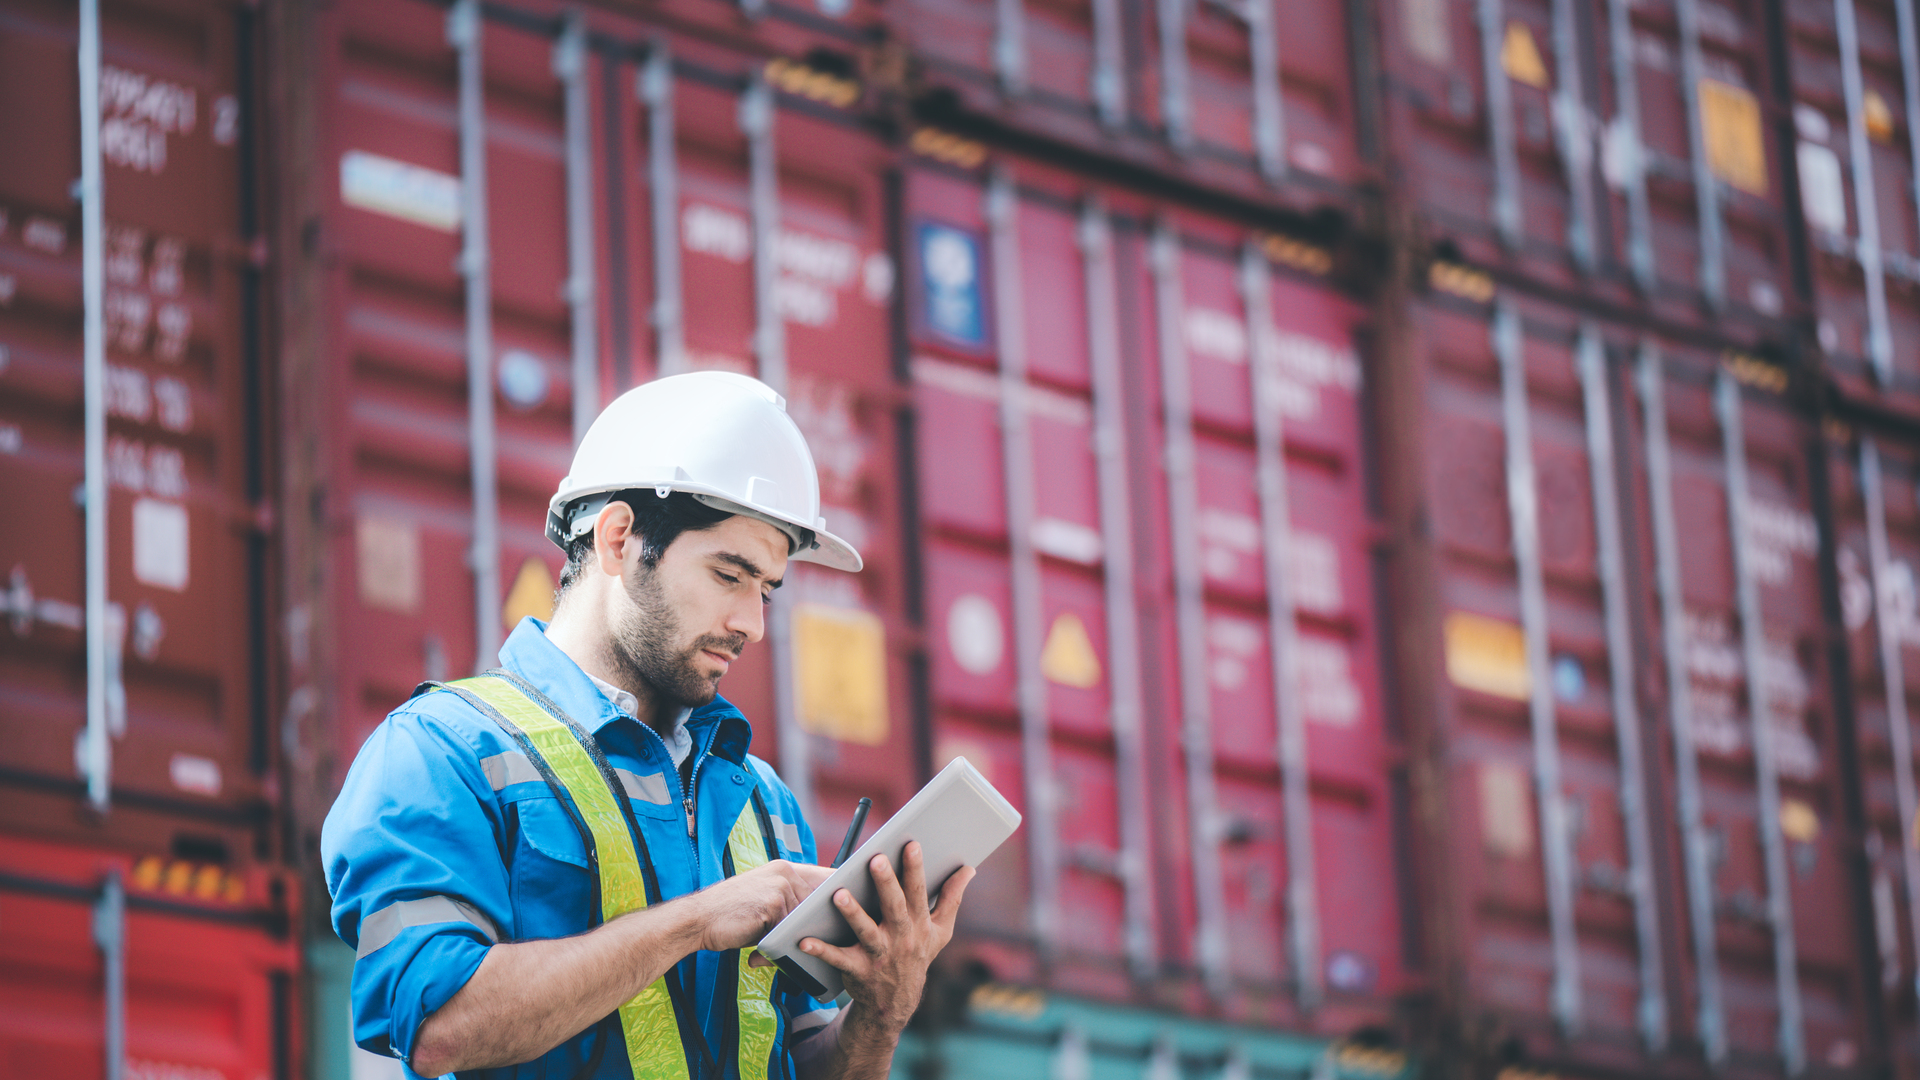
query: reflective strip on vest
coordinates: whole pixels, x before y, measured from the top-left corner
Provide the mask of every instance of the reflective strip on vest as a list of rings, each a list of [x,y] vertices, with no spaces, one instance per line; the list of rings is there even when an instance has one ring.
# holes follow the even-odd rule
[[[739,976],[737,993],[739,1045],[738,1064],[740,1080],[767,1080],[771,1052],[777,1037],[778,1020],[772,998],[775,967],[771,965],[755,968],[749,962],[754,950],[749,948],[737,951]],[[754,804],[751,798],[731,830],[729,845],[735,875],[767,864],[769,856]]]
[[[647,906],[645,880],[631,831],[606,780],[569,726],[543,708],[505,677],[479,676],[447,685],[478,697],[521,732],[568,793],[593,838],[604,921]],[[688,1059],[663,974],[618,1010],[634,1080],[690,1080]],[[775,967],[751,968],[749,948],[738,955],[739,1080],[768,1080],[771,1054],[778,1035],[778,1017],[772,998]],[[751,797],[731,830],[728,843],[734,873],[742,873],[769,862],[769,850],[756,813],[756,799]],[[628,796],[656,802],[652,785],[665,786],[659,773],[642,777],[616,769]]]
[[[595,764],[568,727],[503,678],[480,676],[450,684],[483,700],[522,733],[566,789],[592,836],[598,867],[597,875],[604,922],[647,906],[644,877],[626,820]],[[690,1072],[664,976],[655,980],[618,1010],[634,1080],[689,1080]]]

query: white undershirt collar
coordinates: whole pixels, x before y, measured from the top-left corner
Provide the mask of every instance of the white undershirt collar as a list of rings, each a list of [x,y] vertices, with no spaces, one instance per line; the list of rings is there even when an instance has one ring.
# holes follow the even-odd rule
[[[693,751],[693,739],[686,725],[693,709],[683,708],[675,715],[670,731],[662,737],[676,767],[682,764]],[[628,691],[598,678],[590,673],[585,674],[618,711],[626,715],[637,718],[639,703],[637,697]]]

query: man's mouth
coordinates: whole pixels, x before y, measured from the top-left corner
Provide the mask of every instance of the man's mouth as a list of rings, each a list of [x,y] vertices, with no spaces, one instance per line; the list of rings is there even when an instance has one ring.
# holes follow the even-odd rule
[[[731,662],[737,658],[736,654],[729,653],[711,649],[702,649],[703,653],[719,663],[723,673],[730,667]]]

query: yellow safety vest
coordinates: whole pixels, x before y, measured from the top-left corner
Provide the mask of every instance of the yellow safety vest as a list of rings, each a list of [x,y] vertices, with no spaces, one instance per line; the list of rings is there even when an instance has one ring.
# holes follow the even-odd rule
[[[595,740],[541,693],[510,672],[497,670],[437,687],[460,694],[512,737],[551,786],[566,791],[561,805],[570,803],[586,844],[589,865],[596,877],[602,922],[648,906],[651,871],[624,796]],[[689,1060],[665,974],[618,1008],[618,1015],[634,1080],[690,1080]],[[750,949],[738,950],[738,1073],[741,1080],[768,1080],[769,1060],[779,1030],[772,996],[774,967],[749,967]],[[766,864],[773,849],[764,828],[764,808],[757,788],[732,828],[728,841],[732,875]],[[705,1039],[687,1002],[694,1037]]]

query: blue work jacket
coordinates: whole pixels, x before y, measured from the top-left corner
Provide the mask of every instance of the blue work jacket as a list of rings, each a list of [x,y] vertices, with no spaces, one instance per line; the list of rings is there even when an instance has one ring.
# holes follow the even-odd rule
[[[417,696],[393,711],[363,745],[324,824],[321,843],[335,931],[357,954],[352,979],[353,1038],[367,1050],[410,1060],[419,1025],[466,984],[493,943],[559,938],[587,932],[596,904],[584,846],[567,812],[508,735],[456,694],[441,692]],[[693,712],[686,724],[694,742],[693,827],[689,836],[686,788],[661,738],[637,719],[620,713],[579,667],[547,638],[543,622],[523,619],[501,650],[501,665],[521,675],[596,736],[626,790],[665,899],[721,882],[730,829],[757,786],[772,819],[779,859],[814,864],[815,842],[791,792],[767,763],[747,753],[752,729],[739,711],[721,697]],[[726,1080],[738,1080],[729,1039],[737,1013],[733,995],[735,954],[700,951],[680,962],[680,978]],[[598,1039],[608,1039],[592,1078],[632,1076],[618,1023],[592,1026],[531,1063],[460,1074],[464,1077],[573,1079],[593,1057]],[[775,1059],[792,1076],[787,1047],[817,1031],[836,1015],[779,976],[773,987],[780,1022]],[[702,1080],[701,1059],[695,1050],[688,1074]]]

